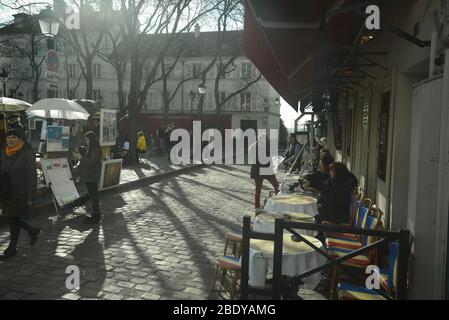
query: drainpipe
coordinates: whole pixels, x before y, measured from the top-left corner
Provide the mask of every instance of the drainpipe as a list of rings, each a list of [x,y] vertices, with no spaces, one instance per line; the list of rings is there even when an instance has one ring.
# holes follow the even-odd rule
[[[435,70],[435,62],[437,50],[438,32],[435,30],[433,30],[431,34],[431,46],[430,50],[429,69],[429,78],[431,78],[434,76]]]

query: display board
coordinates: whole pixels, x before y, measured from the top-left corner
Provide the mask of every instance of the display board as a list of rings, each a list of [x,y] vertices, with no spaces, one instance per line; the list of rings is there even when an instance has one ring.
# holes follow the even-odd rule
[[[59,206],[63,206],[68,204],[72,202],[80,197],[75,185],[72,179],[70,168],[68,162],[66,158],[58,158],[54,159],[43,159],[40,161],[47,187],[50,187],[57,202]]]
[[[111,109],[100,109],[100,146],[112,146],[116,144],[117,132],[117,110]]]
[[[111,188],[120,184],[120,178],[122,166],[122,159],[116,159],[112,160],[102,161],[102,166],[100,184],[100,190],[103,190]]]
[[[62,152],[69,151],[70,131],[70,127],[64,126],[47,126],[47,152]]]

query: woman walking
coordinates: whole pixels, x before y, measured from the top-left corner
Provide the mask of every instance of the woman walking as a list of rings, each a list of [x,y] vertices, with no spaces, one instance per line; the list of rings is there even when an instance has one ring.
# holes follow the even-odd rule
[[[261,191],[264,179],[268,180],[274,188],[276,195],[279,191],[279,185],[273,170],[271,162],[271,158],[267,163],[261,163],[259,156],[259,143],[262,139],[266,139],[266,149],[264,150],[265,154],[267,150],[270,150],[270,143],[268,138],[263,133],[257,137],[257,142],[253,145],[249,147],[249,155],[255,155],[256,159],[255,163],[251,165],[250,177],[255,180],[255,209],[260,209],[260,201]]]
[[[80,181],[86,184],[87,189],[92,202],[92,216],[85,219],[83,223],[92,224],[97,224],[101,221],[100,213],[98,191],[98,185],[101,173],[101,154],[99,140],[97,135],[93,131],[89,131],[84,135],[87,145],[87,152],[85,151],[80,161]]]
[[[36,160],[31,148],[26,142],[26,138],[21,130],[13,129],[7,132],[6,137],[6,146],[4,150],[4,156],[1,165],[1,183],[3,207],[3,211],[10,229],[10,242],[8,247],[0,256],[0,260],[11,258],[17,254],[17,245],[22,228],[30,235],[30,245],[35,245],[41,228],[32,227],[24,221],[22,219],[32,205],[36,192],[37,181],[36,164]]]

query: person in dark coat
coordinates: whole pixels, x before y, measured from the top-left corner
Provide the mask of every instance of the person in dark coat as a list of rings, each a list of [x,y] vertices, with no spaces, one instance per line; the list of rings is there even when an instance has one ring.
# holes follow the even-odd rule
[[[251,148],[255,148],[256,160],[251,166],[250,177],[255,180],[255,209],[260,208],[260,201],[261,191],[264,179],[268,180],[271,184],[275,190],[276,195],[279,191],[279,184],[277,180],[273,170],[270,166],[271,166],[271,161],[265,164],[261,163],[259,160],[259,143],[260,139],[266,139],[266,135],[262,135],[258,137],[258,141],[250,148],[249,153],[251,154],[252,151]],[[267,138],[267,143],[266,150],[270,150],[269,144],[269,140]]]
[[[10,242],[8,247],[0,256],[0,260],[6,259],[14,256],[18,253],[16,249],[20,234],[21,229],[27,231],[30,236],[30,244],[34,246],[40,232],[40,228],[33,227],[22,220],[31,206],[35,197],[37,183],[36,160],[32,150],[26,142],[24,134],[21,130],[14,129],[8,131],[6,135],[6,146],[4,150],[4,155],[1,167],[1,172],[2,178],[9,174],[9,180],[10,196],[3,203],[3,212],[9,225],[10,231]]]
[[[318,170],[314,173],[306,175],[302,181],[302,187],[306,190],[312,191],[319,192],[323,191],[325,189],[330,178],[329,175],[329,166],[332,160],[327,156],[322,156],[319,161]]]
[[[90,197],[92,201],[92,216],[85,219],[83,223],[91,224],[95,224],[99,223],[101,219],[98,191],[98,186],[101,174],[101,154],[98,136],[93,131],[89,131],[84,135],[87,145],[87,149],[81,153],[82,157],[81,158],[79,167],[80,171],[80,182],[85,183]]]
[[[318,222],[327,221],[335,223],[347,223],[350,219],[350,202],[352,190],[357,187],[358,181],[356,177],[352,175],[343,163],[337,162],[331,164],[329,167],[329,172],[330,178],[328,186],[322,191],[318,201],[319,215],[315,218]]]

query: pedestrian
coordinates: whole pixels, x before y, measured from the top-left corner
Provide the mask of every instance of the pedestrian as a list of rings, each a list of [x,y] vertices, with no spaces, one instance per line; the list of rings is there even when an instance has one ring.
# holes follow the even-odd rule
[[[148,139],[148,158],[151,159],[153,155],[154,151],[154,140],[153,135],[154,134],[150,133]]]
[[[164,144],[166,149],[165,149],[168,160],[171,161],[170,154],[172,146],[172,142],[170,141],[170,137],[172,132],[175,128],[175,124],[173,121],[172,123],[168,125],[167,129],[164,135]]]
[[[161,122],[161,124],[156,133],[156,138],[158,142],[158,152],[159,156],[163,156],[164,154],[164,142],[166,129],[164,123]]]
[[[298,156],[301,150],[302,146],[300,142],[301,140],[301,135],[298,131],[292,135],[294,136],[289,136],[289,138],[290,146],[285,155],[285,159],[284,159],[283,163],[286,169],[287,170],[291,170],[292,172],[299,169],[301,166],[301,159],[297,159]],[[290,167],[295,166],[292,168]]]
[[[255,180],[255,209],[260,208],[260,199],[262,186],[265,179],[269,181],[275,190],[276,195],[279,191],[279,184],[277,180],[270,160],[266,164],[261,162],[259,158],[259,143],[262,139],[266,139],[266,151],[270,149],[269,145],[270,143],[268,138],[263,134],[258,136],[256,143],[249,147],[249,154],[255,154],[256,158],[255,163],[251,165],[250,177]]]
[[[145,153],[147,149],[147,145],[145,137],[143,132],[141,131],[139,131],[137,135],[136,155],[136,159],[138,163],[140,160],[140,155]]]
[[[79,167],[80,171],[80,182],[85,184],[92,202],[92,213],[91,217],[87,217],[83,222],[87,224],[97,224],[101,221],[98,188],[101,172],[101,154],[99,140],[95,132],[90,131],[83,135],[88,148],[81,148],[81,158]]]
[[[16,129],[11,129],[6,134],[6,146],[4,150],[4,156],[1,165],[0,186],[1,200],[3,203],[3,212],[9,225],[10,233],[10,244],[0,257],[0,261],[17,255],[17,245],[20,235],[21,228],[27,231],[30,237],[30,245],[34,245],[38,238],[40,232],[40,228],[31,226],[22,220],[32,205],[36,192],[37,181],[36,164],[36,159],[30,146],[26,143],[23,131]]]

